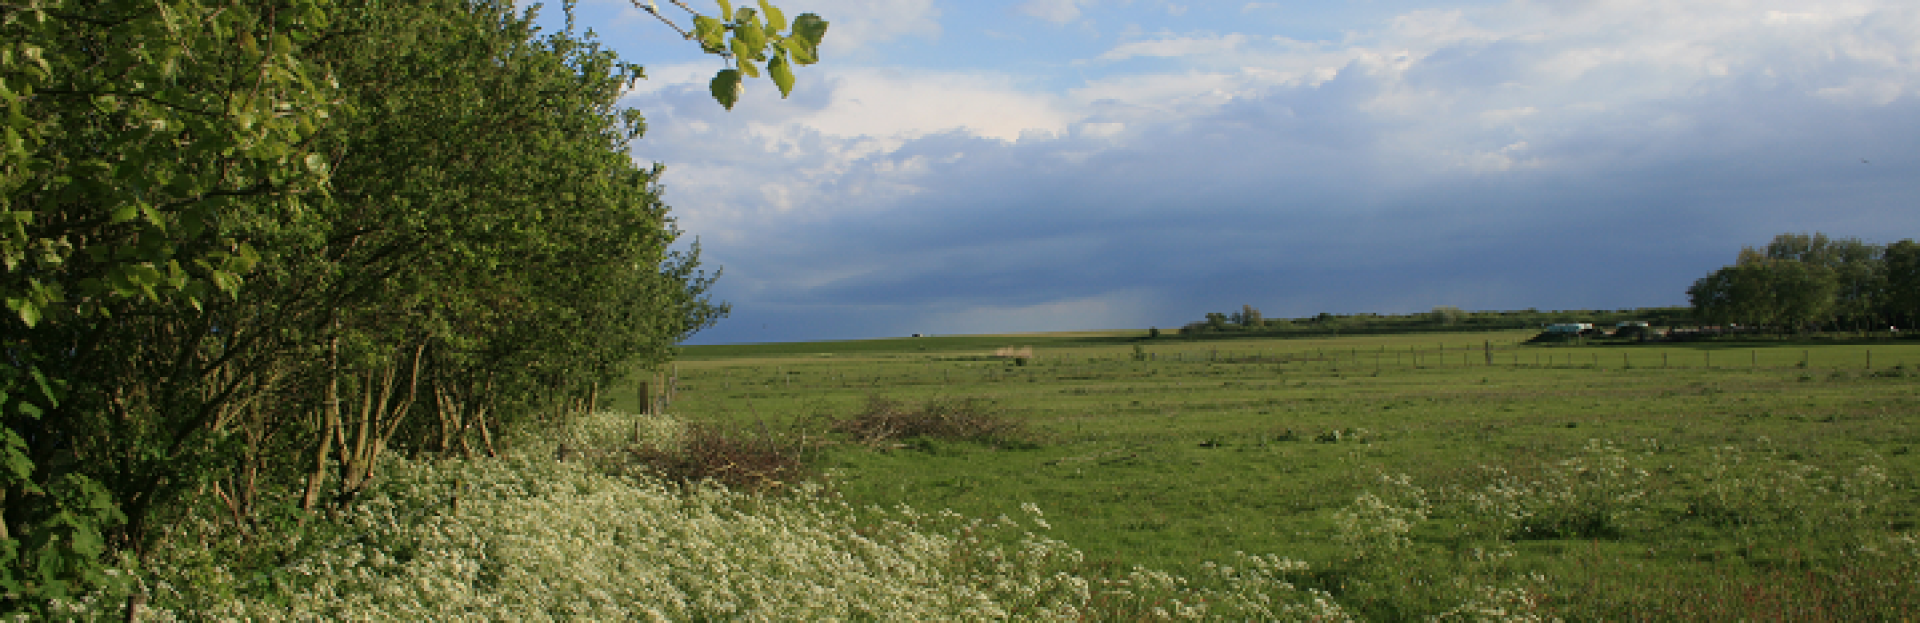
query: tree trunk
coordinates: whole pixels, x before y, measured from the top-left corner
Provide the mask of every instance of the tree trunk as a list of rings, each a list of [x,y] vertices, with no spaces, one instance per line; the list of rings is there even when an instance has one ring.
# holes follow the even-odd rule
[[[399,396],[394,384],[399,371],[398,365],[389,365],[381,376],[369,370],[364,377],[361,406],[353,422],[353,441],[349,444],[344,430],[338,435],[342,481],[339,493],[344,501],[356,495],[369,484],[372,469],[386,445],[416,401],[420,368],[426,346],[424,341],[415,347],[404,396]]]
[[[339,337],[330,338],[326,388],[323,399],[323,422],[315,454],[315,461],[302,500],[302,509],[311,512],[317,504],[320,493],[324,486],[327,472],[327,458],[331,450],[331,444],[339,433],[341,417],[339,410],[340,401],[338,379]]]

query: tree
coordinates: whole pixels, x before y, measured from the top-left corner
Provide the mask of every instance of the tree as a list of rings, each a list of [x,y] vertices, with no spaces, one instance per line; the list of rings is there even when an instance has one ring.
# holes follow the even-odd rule
[[[1775,326],[1794,331],[1804,330],[1808,325],[1826,318],[1832,309],[1837,283],[1830,268],[1798,260],[1770,258],[1748,247],[1742,251],[1736,264],[1718,270],[1696,281],[1687,292],[1696,317],[1707,322],[1756,326]]]
[[[1886,247],[1883,255],[1884,277],[1880,308],[1885,318],[1910,331],[1920,322],[1920,245],[1911,240],[1902,240]]]
[[[1231,321],[1226,314],[1214,312],[1206,313],[1206,329],[1213,332],[1224,332]]]
[[[1838,284],[1833,270],[1821,265],[1798,261],[1783,261],[1778,260],[1761,264],[1771,308],[1783,331],[1801,332],[1832,316]]]
[[[1881,256],[1885,248],[1853,238],[1833,239],[1819,232],[1811,234],[1780,234],[1765,247],[1764,257],[1775,260],[1794,261],[1830,272],[1834,281],[1833,302],[1829,308],[1835,320],[1859,328],[1877,323],[1878,306],[1874,300],[1884,289]]]
[[[0,103],[5,142],[0,145],[0,294],[10,311],[0,325],[8,353],[0,377],[0,611],[107,585],[103,563],[111,546],[138,548],[158,536],[147,527],[191,511],[185,492],[211,492],[242,526],[261,496],[346,499],[365,485],[382,451],[452,451],[475,429],[573,404],[632,365],[663,362],[677,342],[726,313],[704,295],[713,279],[698,270],[698,253],[669,251],[678,234],[654,183],[661,169],[633,165],[625,146],[645,127],[639,113],[618,107],[619,93],[642,72],[570,32],[542,36],[508,1],[234,0],[220,3],[48,0],[0,9]],[[792,65],[814,63],[827,23],[813,15],[787,22],[771,5],[736,11],[722,0],[722,19],[695,16],[699,46],[727,57],[730,71],[754,77],[761,62],[784,96],[793,86]],[[731,107],[738,81],[715,99]]]

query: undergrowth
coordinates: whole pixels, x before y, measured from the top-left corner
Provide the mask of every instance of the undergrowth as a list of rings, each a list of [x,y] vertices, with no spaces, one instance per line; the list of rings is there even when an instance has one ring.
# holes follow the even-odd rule
[[[1032,435],[1022,421],[1008,417],[995,407],[992,402],[981,398],[932,398],[917,406],[876,395],[869,395],[866,405],[854,415],[832,423],[833,431],[847,435],[857,442],[873,446],[881,446],[919,438],[947,441],[966,441],[998,446],[1025,446],[1034,443]]]
[[[1534,464],[1488,466],[1436,483],[1381,471],[1344,507],[1327,511],[1339,556],[1312,563],[1275,555],[1235,553],[1186,575],[1095,561],[1055,537],[1041,507],[1024,503],[1018,517],[979,517],[900,506],[856,508],[819,481],[787,481],[730,444],[781,438],[608,412],[579,418],[562,434],[524,437],[499,459],[389,460],[375,489],[335,515],[270,528],[245,539],[233,526],[203,517],[184,524],[138,568],[125,569],[149,599],[143,621],[212,620],[968,620],[1314,620],[1544,621],[1555,620],[1889,620],[1920,610],[1920,533],[1888,528],[1883,511],[1901,486],[1872,456],[1843,471],[1809,467],[1762,449],[1712,448],[1712,460],[1698,467],[1669,468],[1658,453],[1596,440],[1571,456]],[[1689,574],[1687,564],[1641,565],[1685,533],[1712,534],[1747,562],[1734,573]],[[63,603],[60,614],[72,620],[126,620],[121,607],[82,599]],[[684,474],[645,459],[640,449],[687,458]],[[1517,553],[1550,545],[1562,551],[1555,566]],[[744,487],[727,486],[731,474],[752,474]],[[777,481],[789,495],[764,495]]]

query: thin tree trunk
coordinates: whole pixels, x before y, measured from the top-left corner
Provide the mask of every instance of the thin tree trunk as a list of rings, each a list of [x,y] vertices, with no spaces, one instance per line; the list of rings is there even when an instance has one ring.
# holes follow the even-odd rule
[[[340,433],[340,426],[338,374],[339,339],[336,335],[330,340],[326,390],[323,399],[323,427],[320,433],[313,466],[302,501],[302,509],[311,512],[317,504],[321,490],[324,486],[327,472],[327,458],[331,450],[332,443]]]
[[[371,371],[366,374],[362,397],[362,406],[356,418],[357,424],[352,444],[348,446],[342,434],[341,443],[342,497],[350,497],[359,493],[370,481],[372,468],[392,435],[396,432],[417,399],[419,372],[426,346],[424,342],[416,346],[409,372],[408,386],[404,397],[396,396],[395,383],[399,370],[397,365],[387,367],[383,376],[376,381],[376,373]]]

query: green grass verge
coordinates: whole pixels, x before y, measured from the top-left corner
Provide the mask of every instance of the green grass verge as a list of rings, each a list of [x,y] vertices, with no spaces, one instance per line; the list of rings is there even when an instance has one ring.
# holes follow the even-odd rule
[[[1545,579],[1526,588],[1569,617],[1766,616],[1773,608],[1803,608],[1807,618],[1865,615],[1917,603],[1914,584],[1855,585],[1898,576],[1914,561],[1873,557],[1916,528],[1920,395],[1913,366],[1920,361],[1920,344],[1858,341],[1520,346],[1531,331],[1193,343],[1176,340],[1111,342],[977,337],[938,351],[904,339],[837,352],[831,344],[787,345],[796,357],[759,351],[733,358],[715,354],[680,365],[677,414],[793,427],[853,413],[873,394],[904,401],[975,397],[1026,423],[1039,442],[1021,449],[931,440],[891,450],[847,445],[826,453],[835,489],[857,503],[952,509],[970,517],[1014,513],[1023,502],[1040,504],[1060,537],[1098,561],[1195,573],[1237,551],[1296,557],[1323,569],[1317,584],[1373,619],[1436,615],[1462,601],[1454,589],[1390,590],[1381,582],[1443,585],[1462,572]],[[1382,490],[1382,475],[1405,478],[1431,504],[1389,566],[1356,559],[1342,519],[1366,493]],[[1616,484],[1614,510],[1582,510],[1581,475],[1540,482],[1569,463],[1615,456],[1646,476]],[[1570,502],[1559,510],[1506,510],[1567,516],[1519,521],[1517,531],[1487,532],[1497,506],[1475,506],[1474,498],[1501,487]],[[1034,345],[1036,359],[1025,366],[990,356],[996,347]]]

